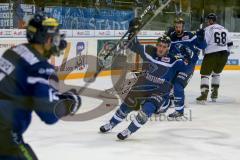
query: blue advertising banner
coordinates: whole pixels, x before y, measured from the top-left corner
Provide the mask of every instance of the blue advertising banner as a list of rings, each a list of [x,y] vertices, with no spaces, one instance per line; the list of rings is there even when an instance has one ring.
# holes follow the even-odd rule
[[[6,3],[0,3],[0,29],[4,29],[17,28],[19,29],[24,28],[27,22],[30,18],[35,12],[35,7],[34,5],[24,4],[16,4],[16,6],[13,6],[13,3],[10,4]]]
[[[14,13],[10,12],[9,8],[12,8],[12,6],[10,6],[10,5],[6,3],[7,4],[0,4],[0,27],[1,29],[13,27],[13,14]]]
[[[52,6],[50,7],[45,7],[44,10],[48,15],[58,19],[60,22],[62,29],[73,29],[96,30],[127,30],[129,21],[134,17],[134,11],[125,11],[110,9],[104,9],[73,7],[66,7]],[[27,22],[30,18],[35,12],[35,5],[20,4],[16,4],[14,7],[13,4],[4,3],[0,3],[0,29],[20,28],[24,28]]]
[[[228,65],[234,65],[238,66],[240,63],[239,64],[239,59],[228,59],[227,63],[225,64]],[[199,59],[197,63],[197,65],[201,65],[203,60],[201,59]]]
[[[52,16],[60,21],[61,27],[63,29],[79,29],[100,30],[124,30],[128,28],[128,24],[130,20],[134,17],[134,15],[133,11],[124,11],[109,9],[84,8],[66,7],[45,7],[45,12]]]

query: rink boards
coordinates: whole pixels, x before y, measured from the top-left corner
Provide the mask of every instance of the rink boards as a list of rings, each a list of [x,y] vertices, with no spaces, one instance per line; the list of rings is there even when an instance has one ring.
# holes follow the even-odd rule
[[[97,59],[97,54],[103,46],[106,41],[110,41],[110,43],[114,43],[118,39],[126,32],[122,30],[115,31],[111,30],[62,30],[61,32],[65,33],[68,44],[63,55],[59,57],[52,57],[50,61],[56,66],[61,66],[65,62],[70,61],[74,58],[79,57],[80,65],[78,63],[76,67],[68,68],[67,73],[71,72],[71,74],[61,75],[62,79],[70,79],[81,78],[85,72],[90,62],[94,61],[93,58]],[[25,30],[7,29],[2,29],[0,32],[0,55],[7,49],[18,44],[26,42],[25,34],[26,34]],[[240,57],[240,33],[231,33],[231,38],[233,41],[234,45],[231,50],[231,53],[228,60],[225,70],[240,70],[240,63],[239,65]],[[154,45],[156,40],[163,32],[161,31],[141,31],[138,36],[140,41],[144,45],[150,44]],[[107,76],[111,74],[117,74],[121,73],[117,70],[112,72],[106,70],[99,75],[102,76]],[[201,55],[196,67],[196,71],[200,69],[202,59],[202,55]],[[140,58],[138,57],[133,57],[131,61],[139,63]],[[91,58],[89,61],[89,55]],[[65,69],[63,73],[67,71]],[[83,59],[80,57],[84,57]]]

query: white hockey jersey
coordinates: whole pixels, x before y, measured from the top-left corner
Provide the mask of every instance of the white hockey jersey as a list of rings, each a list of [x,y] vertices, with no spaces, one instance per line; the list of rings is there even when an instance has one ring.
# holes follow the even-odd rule
[[[212,54],[210,53],[226,50],[228,50],[228,44],[231,43],[228,30],[226,29],[222,26],[218,24],[214,24],[205,28],[205,39],[207,43],[207,46],[205,50],[205,54]]]

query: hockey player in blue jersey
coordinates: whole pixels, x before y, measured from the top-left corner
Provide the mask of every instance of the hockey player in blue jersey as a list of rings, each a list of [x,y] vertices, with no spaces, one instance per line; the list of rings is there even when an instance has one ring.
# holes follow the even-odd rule
[[[190,49],[185,48],[181,48],[181,52],[186,52],[185,55],[188,55],[188,63],[187,63],[181,59],[177,59],[168,53],[171,45],[171,41],[169,37],[163,36],[158,39],[158,43],[155,51],[150,54],[145,53],[146,48],[137,41],[134,41],[130,47],[131,50],[135,52],[140,54],[144,62],[142,67],[143,71],[138,78],[137,82],[133,85],[131,89],[127,95],[123,103],[122,103],[108,123],[100,127],[100,132],[104,133],[109,131],[125,119],[130,112],[135,110],[139,112],[137,115],[128,127],[128,128],[118,134],[117,137],[122,140],[126,139],[130,135],[135,132],[143,125],[147,122],[148,118],[154,113],[156,113],[161,106],[165,105],[167,100],[169,100],[168,96],[170,91],[172,87],[172,82],[177,74],[186,68],[190,65],[198,60],[198,55],[193,53]],[[130,24],[130,31],[135,26]],[[135,24],[134,22],[131,23]]]
[[[31,122],[31,118],[32,112],[35,112],[41,120],[48,124],[54,124],[62,117],[70,114],[74,114],[79,108],[81,104],[81,100],[74,90],[69,91],[62,93],[59,92],[56,85],[58,82],[58,78],[55,74],[54,67],[47,62],[51,55],[58,55],[66,46],[66,41],[61,36],[59,32],[58,23],[56,19],[47,17],[42,14],[36,14],[29,22],[27,29],[27,39],[29,43],[18,45],[9,49],[0,56],[0,160],[36,160],[37,158],[30,146],[24,142],[22,135],[27,129]]]
[[[204,38],[204,30],[202,29],[196,31],[196,34],[191,33],[193,32],[184,31],[184,20],[179,17],[175,19],[174,24],[174,31],[172,31],[172,30],[167,33],[169,37],[170,37],[172,42],[171,44],[170,53],[171,53],[175,54],[172,56],[175,56],[179,58],[183,58],[185,57],[184,52],[181,52],[180,49],[182,45],[186,46],[186,47],[191,49],[194,52],[199,54],[200,50],[206,48],[206,42]],[[193,74],[196,63],[191,63],[191,65],[190,65],[180,72],[178,74],[175,78],[173,82],[174,85],[173,90],[173,94],[174,100],[173,100],[175,108],[175,112],[169,115],[169,117],[176,117],[183,116],[184,112],[185,96],[184,90]],[[167,105],[164,109],[164,107],[161,109],[164,113],[167,109]]]

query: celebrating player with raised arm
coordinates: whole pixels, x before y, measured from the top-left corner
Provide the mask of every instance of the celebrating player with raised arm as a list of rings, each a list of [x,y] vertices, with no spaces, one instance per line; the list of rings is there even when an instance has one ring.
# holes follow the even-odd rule
[[[29,22],[27,29],[27,39],[29,43],[18,45],[9,49],[0,56],[0,160],[36,160],[37,158],[30,146],[24,142],[22,135],[27,129],[31,122],[31,116],[33,111],[37,114],[39,118],[47,124],[54,124],[62,117],[76,112],[81,104],[81,100],[79,96],[74,93],[74,90],[68,91],[64,93],[60,93],[54,84],[58,84],[58,78],[52,65],[47,62],[51,55],[59,55],[66,46],[66,42],[61,36],[59,32],[59,25],[56,19],[47,17],[42,14],[36,14]],[[51,80],[53,83],[49,83]]]
[[[183,55],[186,52],[182,52],[180,49],[182,45],[186,46],[188,48],[193,52],[198,55],[200,51],[200,49],[204,49],[206,46],[206,42],[204,38],[204,30],[202,29],[196,31],[196,34],[184,30],[184,26],[185,22],[182,18],[179,17],[174,20],[174,31],[170,32],[168,32],[170,39],[171,37],[172,44],[171,42],[170,54],[175,54],[172,56],[177,56],[175,57],[186,59],[184,58],[189,55]],[[169,117],[177,117],[182,116],[184,112],[185,100],[185,95],[184,90],[193,74],[196,63],[191,63],[191,65],[189,65],[183,70],[178,73],[173,82],[174,85],[173,90],[174,104],[175,108],[175,112],[169,115]],[[167,107],[162,109],[166,111]]]
[[[133,51],[140,54],[144,61],[142,69],[143,71],[141,75],[139,76],[137,81],[132,87],[130,91],[126,97],[124,101],[113,116],[108,123],[100,127],[100,131],[104,133],[109,131],[126,118],[128,114],[132,111],[137,110],[138,114],[137,115],[128,127],[128,128],[118,134],[117,137],[122,140],[126,139],[129,135],[137,131],[140,127],[146,123],[148,119],[153,113],[157,112],[161,105],[166,104],[166,100],[169,100],[168,96],[170,91],[172,87],[172,82],[177,73],[183,70],[190,65],[198,60],[198,55],[193,53],[192,53],[190,49],[181,49],[181,50],[189,53],[183,53],[189,55],[188,64],[181,59],[177,59],[169,54],[169,50],[171,45],[171,41],[170,38],[164,35],[158,39],[158,43],[156,49],[150,54],[145,53],[145,47],[138,42],[136,39],[129,48]],[[129,26],[129,30],[134,30],[137,23],[133,19]]]
[[[174,20],[174,27],[171,27],[170,30],[165,33],[171,38],[172,44],[171,42],[170,54],[175,57],[181,59],[186,60],[186,59],[188,55],[183,54],[187,52],[181,51],[182,46],[184,46],[188,48],[193,52],[198,55],[200,51],[199,49],[204,49],[206,46],[206,42],[204,38],[204,30],[201,29],[196,32],[196,34],[184,30],[184,26],[185,22],[182,18],[179,17]],[[174,104],[175,108],[175,112],[174,112],[168,116],[174,118],[179,117],[184,115],[185,99],[185,95],[184,90],[193,74],[196,63],[191,63],[191,65],[189,65],[183,70],[177,74],[173,81],[173,93],[170,94],[170,97]],[[168,105],[164,106],[163,105],[159,111],[160,112],[166,112],[168,108],[172,103],[172,102]],[[148,48],[155,48],[152,46],[148,46]]]

